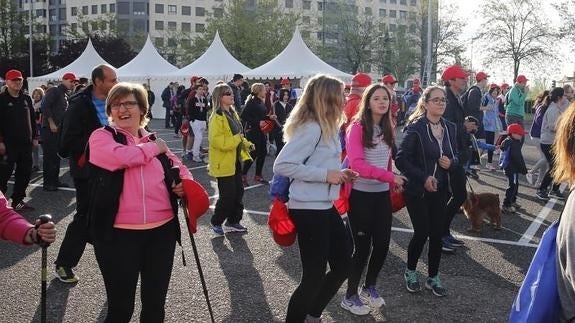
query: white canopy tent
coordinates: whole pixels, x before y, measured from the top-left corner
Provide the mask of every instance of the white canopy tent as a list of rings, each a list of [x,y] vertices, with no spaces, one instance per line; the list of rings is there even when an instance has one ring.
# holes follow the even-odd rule
[[[292,39],[283,51],[277,56],[268,62],[248,72],[244,73],[244,76],[249,79],[278,79],[286,77],[293,79],[302,79],[311,77],[316,74],[321,73],[339,77],[345,80],[350,80],[353,76],[339,70],[324,62],[309,49],[302,38],[298,28],[296,26]]]
[[[85,49],[79,57],[67,66],[49,74],[41,76],[28,78],[29,89],[33,89],[49,81],[61,80],[64,73],[70,72],[74,73],[78,77],[85,77],[90,78],[93,68],[98,65],[107,63],[96,51],[90,39],[89,39]]]

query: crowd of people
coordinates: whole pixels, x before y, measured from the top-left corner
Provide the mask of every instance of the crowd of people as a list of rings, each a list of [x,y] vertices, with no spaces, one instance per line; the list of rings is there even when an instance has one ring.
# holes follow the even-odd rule
[[[442,86],[432,85],[422,89],[417,79],[402,97],[396,93],[397,78],[387,73],[375,84],[368,74],[357,73],[347,87],[340,79],[322,74],[310,78],[299,96],[288,79],[282,79],[277,90],[270,82],[247,84],[242,75],[236,73],[229,82],[219,81],[211,89],[206,78],[192,76],[189,88],[172,82],[160,94],[165,113],[165,128],[174,128],[174,136],[182,138],[183,160],[207,164],[209,174],[217,179],[218,195],[210,226],[217,237],[229,232],[245,233],[249,230],[241,223],[243,212],[243,196],[251,166],[255,163],[253,184],[269,184],[262,174],[267,154],[275,155],[273,173],[289,177],[289,216],[295,224],[303,274],[288,304],[286,322],[320,322],[323,310],[347,279],[347,288],[340,307],[356,315],[364,315],[386,304],[376,283],[389,251],[392,217],[391,194],[402,193],[414,231],[408,247],[404,277],[406,289],[413,294],[422,290],[417,265],[425,245],[429,242],[427,274],[424,287],[440,298],[449,294],[439,275],[442,252],[453,252],[465,243],[451,234],[451,223],[466,199],[469,178],[478,178],[484,152],[488,171],[502,169],[509,182],[501,208],[510,215],[522,206],[517,200],[520,175],[525,175],[529,184],[537,186],[537,199],[564,198],[558,187],[562,180],[571,184],[573,176],[565,170],[572,144],[564,119],[572,115],[573,87],[567,86],[543,92],[534,105],[535,115],[529,134],[537,142],[542,158],[528,171],[522,153],[525,133],[527,78],[520,74],[513,85],[489,83],[488,73],[476,72],[474,85],[468,87],[469,74],[458,65],[445,67],[441,75]],[[20,212],[34,209],[24,201],[31,172],[40,168],[38,144],[41,140],[44,191],[52,192],[68,185],[59,181],[60,158],[68,158],[76,196],[76,212],[65,233],[54,267],[58,278],[65,283],[77,283],[76,267],[88,242],[92,243],[105,285],[108,303],[107,322],[128,322],[133,314],[138,276],[142,278],[142,320],[162,321],[176,244],[180,239],[176,200],[184,194],[182,186],[168,176],[170,167],[179,167],[181,178],[193,178],[184,163],[147,127],[155,97],[147,86],[118,82],[114,68],[108,65],[95,66],[89,83],[80,82],[73,73],[65,73],[59,86],[34,89],[29,97],[22,89],[23,75],[15,69],[6,73],[6,89],[0,96],[0,189],[5,195],[8,181],[16,167],[11,207]],[[34,228],[18,219],[0,195],[1,222],[15,221],[2,238],[24,243],[55,240],[53,223]],[[350,189],[347,218],[342,217],[334,206],[342,185]],[[398,127],[404,132],[402,141],[396,146]]]

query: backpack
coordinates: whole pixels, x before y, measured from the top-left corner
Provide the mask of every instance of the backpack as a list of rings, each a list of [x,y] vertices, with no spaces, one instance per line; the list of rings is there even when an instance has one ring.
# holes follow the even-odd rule
[[[500,155],[499,166],[501,169],[505,169],[509,166],[510,160],[510,146],[512,145],[509,145],[506,149],[502,150]]]
[[[478,86],[474,85],[467,89],[461,97],[462,105],[465,111],[467,109],[468,99],[468,97],[470,93],[474,88],[478,90],[481,94],[481,91]]]

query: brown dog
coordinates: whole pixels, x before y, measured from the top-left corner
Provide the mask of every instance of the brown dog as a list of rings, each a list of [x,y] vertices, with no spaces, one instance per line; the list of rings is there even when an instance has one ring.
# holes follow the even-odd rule
[[[484,217],[488,217],[491,223],[495,228],[497,230],[501,229],[501,213],[500,202],[498,194],[490,193],[475,193],[469,192],[466,200],[462,206],[464,213],[470,222],[471,226],[467,231],[481,232],[483,219]]]

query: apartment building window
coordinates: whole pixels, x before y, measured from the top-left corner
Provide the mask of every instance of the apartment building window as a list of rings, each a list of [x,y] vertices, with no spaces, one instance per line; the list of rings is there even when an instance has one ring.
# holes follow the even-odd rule
[[[118,7],[117,13],[121,15],[127,15],[131,14],[130,9],[130,3],[128,2],[119,2],[117,3]]]
[[[66,8],[60,8],[59,11],[59,20],[61,21],[65,21],[67,17],[66,16]]]
[[[293,0],[285,0],[285,8],[293,8]]]
[[[56,34],[57,28],[57,26],[55,25],[50,25],[49,28],[50,34]]]
[[[308,16],[302,16],[302,22],[306,24],[310,24],[311,18]]]
[[[416,6],[417,4],[417,0],[410,0],[410,5],[412,6]]]
[[[71,7],[71,16],[77,16],[77,7]],[[38,13],[38,9],[37,12]],[[36,15],[38,16],[38,14]]]
[[[191,23],[183,22],[181,26],[181,31],[184,32],[191,32]]]
[[[191,16],[191,7],[189,6],[183,6],[182,5],[181,10],[182,15],[187,16]]]
[[[176,15],[177,13],[177,6],[175,5],[168,5],[168,14],[171,15]]]
[[[304,0],[302,4],[303,9],[306,10],[310,10],[311,8],[311,1],[307,0]]]
[[[164,13],[164,5],[162,4],[155,4],[155,13],[162,14]]]
[[[389,31],[391,32],[395,32],[397,29],[397,25],[395,24],[389,24]]]
[[[390,4],[397,4],[397,0],[390,0]]]
[[[147,24],[147,20],[145,19],[134,19],[133,22],[133,30],[136,31],[147,31],[146,24]]]
[[[91,30],[94,31],[99,29],[98,22],[94,21],[92,21],[91,24]]]
[[[168,24],[168,30],[171,31],[176,31],[177,29],[177,23],[174,21],[169,21]]]
[[[407,5],[407,0],[400,0],[400,4],[403,5]]]
[[[220,18],[223,17],[223,8],[213,8],[213,13],[214,17]]]
[[[400,12],[399,10],[400,15],[400,19],[402,20],[406,20],[407,18],[407,11],[405,11],[401,10]]]
[[[389,13],[389,17],[394,18],[398,17],[397,16],[397,11],[395,10],[390,10]]]
[[[386,9],[379,9],[379,16],[381,17],[385,17],[387,16],[387,12]]]
[[[164,45],[164,38],[160,37],[156,37],[155,40],[155,45],[158,47],[163,47]]]
[[[116,12],[115,8],[116,10],[116,6],[115,3],[111,3],[110,5],[109,3],[109,11],[110,13],[114,13]]]
[[[205,8],[201,7],[196,7],[195,10],[195,15],[199,17],[201,17],[205,16]]]
[[[317,3],[318,5],[318,11],[323,11],[324,6],[323,3],[324,2],[319,2]]]
[[[155,30],[164,30],[164,22],[162,21],[155,21]]]
[[[168,44],[167,42],[168,47],[177,47],[177,40],[174,38],[168,38]]]
[[[58,27],[60,34],[64,33],[66,30],[66,24],[61,24],[59,25],[58,26]]]
[[[100,12],[103,14],[107,13],[107,6],[106,4],[102,4],[100,7]]]
[[[83,6],[82,9],[82,14],[84,15],[88,15],[88,8],[89,10],[88,6]]]
[[[372,8],[370,7],[365,7],[364,9],[365,15],[367,15],[371,16],[373,14],[372,12]]]
[[[49,20],[50,22],[58,20],[57,19],[56,14],[56,10],[54,9],[50,9],[49,12]]]
[[[46,10],[44,9],[37,9],[36,12],[36,17],[44,17],[45,19],[46,15]]]
[[[96,5],[92,5],[91,8],[91,14],[97,14],[98,12],[97,10],[98,6]]]
[[[205,26],[206,25],[197,23],[196,25],[195,23],[195,31],[198,32],[204,32],[205,30]]]
[[[72,32],[76,32],[77,30],[77,23],[71,23],[70,28],[70,29]]]
[[[133,14],[137,16],[144,16],[146,15],[147,7],[147,3],[143,2],[134,2],[133,5]]]

